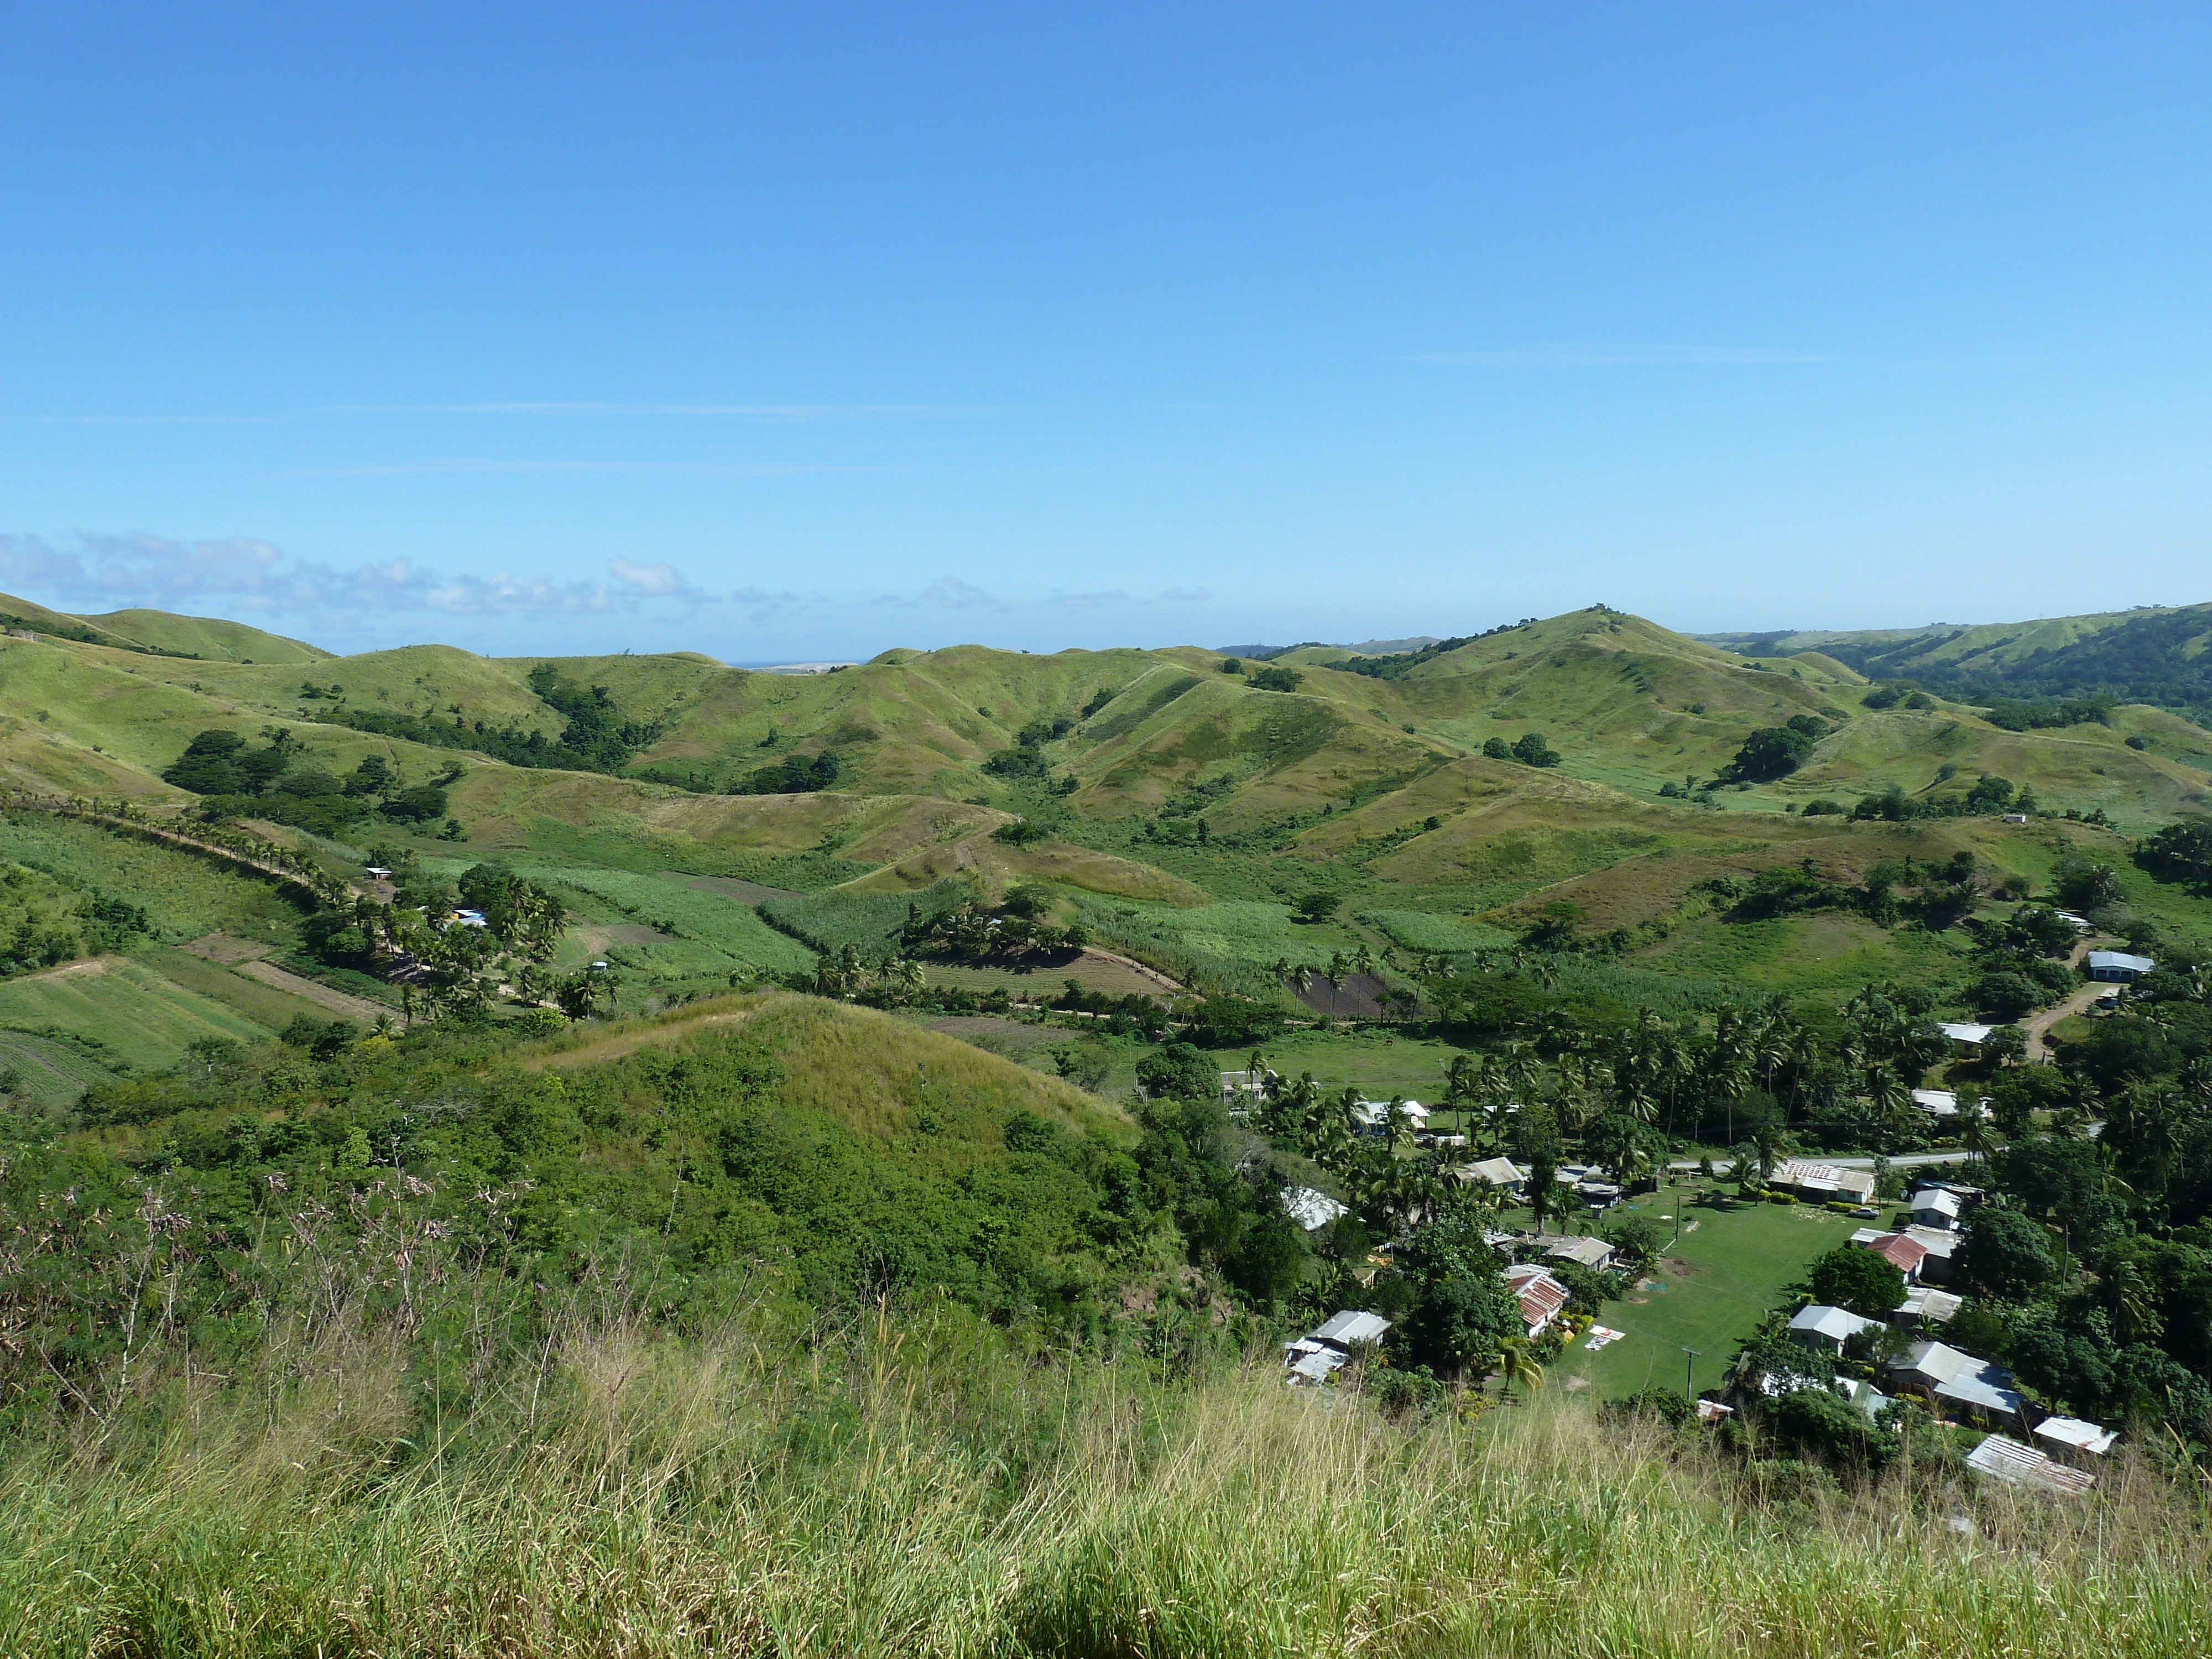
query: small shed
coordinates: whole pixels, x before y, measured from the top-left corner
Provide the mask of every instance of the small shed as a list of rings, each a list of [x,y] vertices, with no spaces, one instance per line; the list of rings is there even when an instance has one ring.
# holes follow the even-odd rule
[[[1891,1323],[1908,1327],[1923,1320],[1940,1324],[1948,1324],[1960,1310],[1963,1299],[1958,1295],[1926,1286],[1908,1284],[1905,1299],[1891,1315]]]
[[[2033,1437],[2051,1449],[2070,1455],[2104,1456],[2118,1439],[2118,1431],[2106,1430],[2095,1423],[2069,1417],[2051,1417],[2037,1425]]]
[[[2120,951],[2099,951],[2090,952],[2087,958],[2089,976],[2094,981],[2124,984],[2131,983],[2156,969],[2156,959]]]
[[[2055,1496],[2079,1497],[2094,1485],[2094,1475],[2052,1461],[2044,1452],[2001,1434],[1990,1434],[1964,1459],[1967,1466],[1984,1476],[2008,1484],[2039,1490]]]

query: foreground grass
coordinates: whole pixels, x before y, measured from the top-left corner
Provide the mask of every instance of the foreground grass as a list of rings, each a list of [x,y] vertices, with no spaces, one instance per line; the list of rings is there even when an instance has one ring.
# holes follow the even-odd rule
[[[2087,1502],[2066,1508],[1932,1482],[1781,1500],[1656,1427],[1620,1427],[1564,1400],[1409,1430],[1385,1424],[1356,1397],[1286,1392],[1270,1362],[1166,1383],[1152,1361],[1012,1356],[996,1333],[951,1312],[793,1332],[761,1315],[696,1340],[650,1340],[619,1318],[568,1322],[535,1359],[484,1374],[466,1407],[431,1401],[374,1335],[294,1346],[250,1387],[173,1379],[121,1416],[23,1442],[0,1469],[0,1650],[13,1654],[1531,1655],[2202,1654],[2212,1643],[2203,1517],[2185,1493],[2124,1461]]]

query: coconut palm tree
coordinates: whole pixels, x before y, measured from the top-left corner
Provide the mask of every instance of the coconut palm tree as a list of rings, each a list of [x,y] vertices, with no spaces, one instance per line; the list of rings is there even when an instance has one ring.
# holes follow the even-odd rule
[[[1525,1338],[1508,1337],[1498,1341],[1499,1363],[1498,1368],[1501,1381],[1501,1393],[1509,1398],[1516,1382],[1533,1392],[1542,1387],[1544,1380],[1542,1366],[1534,1355],[1528,1341]]]

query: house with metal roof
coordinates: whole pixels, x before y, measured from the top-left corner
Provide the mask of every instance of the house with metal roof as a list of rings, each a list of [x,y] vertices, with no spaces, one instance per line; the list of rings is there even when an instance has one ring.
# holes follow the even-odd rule
[[[2089,977],[2095,981],[2124,984],[2132,982],[2154,970],[2157,965],[2155,959],[2120,951],[2099,951],[2089,952],[2087,959]]]
[[[2094,1485],[2094,1475],[2053,1461],[2042,1451],[2001,1434],[1990,1434],[1966,1457],[1966,1464],[1981,1474],[2004,1483],[2042,1491],[2055,1496],[2077,1497]]]
[[[1927,1286],[1908,1283],[1904,1301],[1890,1315],[1890,1323],[1909,1328],[1923,1320],[1941,1324],[1949,1323],[1963,1305],[1963,1298],[1954,1294]]]
[[[1286,1213],[1305,1231],[1311,1232],[1327,1225],[1348,1212],[1347,1206],[1316,1189],[1302,1187],[1285,1190],[1283,1202]]]
[[[1380,1136],[1387,1133],[1392,1110],[1392,1102],[1361,1100],[1356,1103],[1350,1114],[1356,1133]],[[1418,1101],[1407,1100],[1395,1103],[1406,1127],[1410,1133],[1425,1129],[1431,1111]]]
[[[1551,1325],[1570,1301],[1572,1292],[1543,1267],[1531,1262],[1508,1267],[1502,1274],[1509,1291],[1516,1297],[1528,1338],[1534,1339]]]
[[[1907,1201],[1915,1224],[1937,1231],[1948,1231],[1956,1230],[1964,1207],[1958,1195],[1946,1188],[1929,1187],[1917,1190]]]
[[[1838,1165],[1792,1159],[1778,1165],[1770,1178],[1768,1185],[1796,1192],[1800,1196],[1823,1201],[1842,1199],[1862,1204],[1870,1201],[1877,1183],[1871,1170],[1847,1169]]]
[[[1606,1240],[1589,1236],[1537,1233],[1533,1242],[1553,1259],[1572,1262],[1595,1271],[1604,1271],[1610,1268],[1618,1253],[1616,1248]]]
[[[1971,1054],[1978,1054],[1980,1045],[1986,1042],[1995,1028],[1990,1025],[1971,1023],[1941,1023],[1938,1028],[1945,1037]]]
[[[1929,1250],[1925,1245],[1903,1233],[1886,1232],[1872,1228],[1862,1228],[1853,1233],[1850,1243],[1872,1250],[1896,1267],[1910,1283],[1916,1279]]]
[[[1862,1333],[1880,1328],[1881,1322],[1863,1317],[1843,1308],[1822,1304],[1811,1304],[1801,1310],[1790,1320],[1789,1328],[1792,1339],[1806,1347],[1822,1348],[1839,1355],[1848,1340]]]
[[[1370,1311],[1340,1311],[1304,1337],[1285,1345],[1285,1364],[1293,1383],[1310,1385],[1323,1382],[1348,1362],[1353,1345],[1376,1342],[1391,1327],[1392,1322]]]
[[[1497,1157],[1460,1166],[1450,1172],[1455,1178],[1470,1184],[1479,1184],[1505,1191],[1519,1192],[1531,1171],[1514,1164],[1509,1158]]]
[[[1922,1393],[1938,1407],[1950,1406],[1987,1419],[2018,1422],[2025,1401],[2010,1385],[2010,1374],[1989,1362],[1937,1341],[1925,1340],[1914,1343],[1902,1358],[1892,1362],[1891,1370],[1900,1384]]]
[[[1953,1256],[1966,1235],[1958,1231],[1929,1228],[1913,1223],[1904,1229],[1904,1236],[1923,1247],[1918,1277],[1923,1282],[1940,1284],[1949,1282],[1953,1275]]]

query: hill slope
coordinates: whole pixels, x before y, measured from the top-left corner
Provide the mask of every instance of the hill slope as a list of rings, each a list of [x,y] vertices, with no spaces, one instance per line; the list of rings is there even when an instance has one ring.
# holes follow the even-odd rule
[[[2005,623],[1851,632],[1790,632],[1704,636],[1732,648],[1784,656],[1812,650],[1840,660],[1870,678],[1916,680],[1928,685],[1989,695],[2069,697],[2106,696],[2125,701],[2161,704],[2202,717],[2212,708],[2212,604],[2176,608],[2142,607],[2124,611]]]

